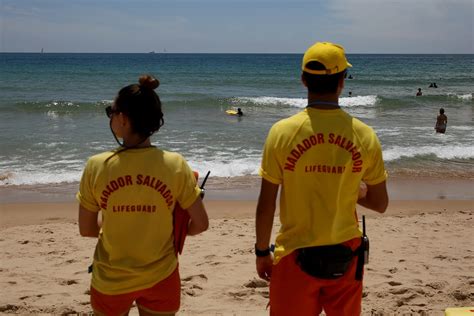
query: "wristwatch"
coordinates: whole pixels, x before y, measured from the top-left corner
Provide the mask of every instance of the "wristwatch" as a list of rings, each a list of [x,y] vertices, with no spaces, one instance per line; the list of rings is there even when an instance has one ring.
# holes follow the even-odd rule
[[[263,250],[259,250],[255,244],[255,253],[257,257],[265,257],[269,255],[270,255],[270,247],[266,248],[268,249]]]

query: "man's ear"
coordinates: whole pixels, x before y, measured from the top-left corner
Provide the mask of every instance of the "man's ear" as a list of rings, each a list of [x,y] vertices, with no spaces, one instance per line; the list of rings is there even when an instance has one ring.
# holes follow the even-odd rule
[[[341,76],[338,82],[338,90],[340,94],[344,88],[345,84],[345,80],[344,76]]]
[[[343,87],[344,89],[345,83],[345,76],[341,76],[339,81],[339,85],[342,91]]]
[[[301,76],[301,80],[304,86],[307,87],[308,87],[307,84],[307,83],[302,73]]]

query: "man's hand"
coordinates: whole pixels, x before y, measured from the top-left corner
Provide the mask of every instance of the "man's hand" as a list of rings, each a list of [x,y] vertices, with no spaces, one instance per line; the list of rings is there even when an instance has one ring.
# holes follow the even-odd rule
[[[267,281],[269,281],[271,276],[273,264],[273,256],[271,253],[270,255],[263,257],[257,257],[256,260],[256,267],[259,277]]]

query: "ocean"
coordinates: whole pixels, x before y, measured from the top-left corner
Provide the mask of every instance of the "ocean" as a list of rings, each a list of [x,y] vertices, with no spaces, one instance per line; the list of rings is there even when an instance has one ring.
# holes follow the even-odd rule
[[[85,162],[89,156],[116,147],[104,110],[110,104],[121,87],[136,82],[140,74],[151,73],[160,79],[161,85],[157,91],[163,103],[165,125],[152,139],[154,144],[167,150],[180,152],[194,169],[204,174],[209,169],[213,177],[227,178],[256,175],[260,164],[261,152],[267,132],[273,123],[304,109],[306,102],[306,91],[300,80],[301,54],[116,54],[0,53],[0,186],[74,183],[79,181]],[[354,79],[347,80],[340,102],[344,110],[372,126],[380,137],[387,169],[393,175],[401,174],[411,177],[441,177],[474,178],[474,130],[473,75],[474,55],[386,55],[354,54],[347,57],[353,66],[348,72]],[[446,134],[435,134],[434,125],[440,107],[446,110],[448,125]],[[226,115],[226,109],[241,107],[245,115],[241,118]],[[422,88],[423,96],[414,97],[418,88]],[[439,88],[427,87],[434,81]]]

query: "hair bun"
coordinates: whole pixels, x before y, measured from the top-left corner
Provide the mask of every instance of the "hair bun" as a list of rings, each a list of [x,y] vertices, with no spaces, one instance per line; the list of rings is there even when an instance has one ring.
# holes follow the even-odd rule
[[[158,88],[159,84],[160,84],[159,80],[150,75],[141,75],[139,79],[139,84],[143,87],[153,90],[157,88]]]

